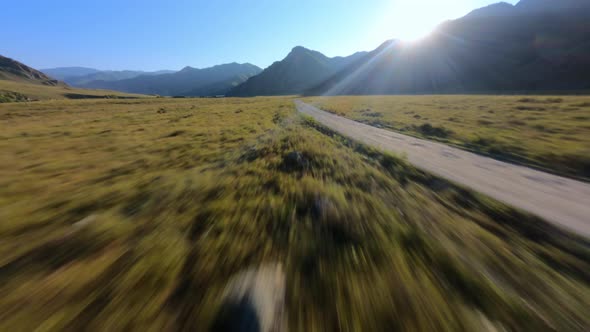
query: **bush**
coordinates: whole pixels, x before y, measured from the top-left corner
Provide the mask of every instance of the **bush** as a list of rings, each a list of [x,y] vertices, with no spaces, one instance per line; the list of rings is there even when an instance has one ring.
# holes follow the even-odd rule
[[[429,123],[426,123],[419,126],[418,127],[414,126],[414,130],[423,135],[429,137],[433,137],[446,138],[452,135],[452,131],[446,129],[446,128],[442,127],[438,127],[434,126]]]

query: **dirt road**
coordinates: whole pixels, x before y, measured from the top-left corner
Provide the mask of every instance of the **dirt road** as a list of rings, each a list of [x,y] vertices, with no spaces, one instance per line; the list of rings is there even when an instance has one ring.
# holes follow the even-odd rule
[[[328,113],[296,99],[296,105],[299,112],[311,116],[324,125],[346,136],[379,149],[399,154],[405,154],[409,162],[421,169],[482,193],[515,207],[532,213],[550,222],[586,237],[590,237],[590,184],[561,177],[524,167],[502,162],[442,144],[412,137],[367,125]]]

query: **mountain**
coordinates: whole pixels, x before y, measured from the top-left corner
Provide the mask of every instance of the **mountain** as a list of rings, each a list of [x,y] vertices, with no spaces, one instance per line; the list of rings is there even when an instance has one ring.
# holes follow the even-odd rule
[[[132,78],[143,75],[158,75],[172,73],[176,71],[168,70],[163,70],[151,72],[126,70],[119,71],[107,70],[99,70],[91,68],[79,67],[61,67],[57,68],[43,69],[42,72],[52,77],[54,77],[76,87],[95,81],[114,81]]]
[[[55,86],[60,84],[60,82],[52,78],[37,70],[27,66],[17,61],[0,55],[0,79],[5,80],[16,81],[26,83],[31,83]]]
[[[470,18],[495,16],[516,15],[523,15],[535,13],[553,13],[557,11],[572,10],[581,10],[590,7],[590,1],[586,0],[522,0],[514,6],[505,2],[496,3],[473,11],[465,16]]]
[[[300,46],[296,46],[283,60],[274,63],[260,74],[249,79],[244,83],[236,87],[229,91],[228,95],[233,96],[276,95],[299,94],[319,83],[346,67],[364,55],[363,51],[347,57],[338,57],[330,58],[317,51],[310,50]]]
[[[95,69],[91,68],[81,67],[60,67],[56,68],[44,69],[39,70],[49,76],[59,80],[64,81],[69,77],[76,77],[88,75],[100,72],[100,70]]]
[[[245,64],[231,63],[202,69],[198,69],[190,67],[186,67],[180,71],[174,73],[155,75],[149,75],[143,74],[133,78],[114,81],[97,80],[79,85],[78,87],[107,89],[125,92],[148,94],[154,94],[170,96],[187,96],[220,95],[226,94],[228,90],[240,84],[249,78],[260,73],[262,70],[258,67],[251,64]]]
[[[586,8],[590,7],[590,1],[586,0],[522,0],[514,7],[518,10],[529,12],[552,12],[566,10],[577,10]]]
[[[407,94],[548,91],[590,89],[590,32],[587,25],[590,20],[590,1],[581,3],[576,0],[524,0],[511,10],[505,5],[494,6],[474,12],[460,19],[443,23],[428,38],[415,42],[387,42],[357,62],[307,91],[307,94]]]
[[[128,70],[118,71],[109,71],[100,71],[86,75],[78,76],[70,76],[65,78],[64,81],[69,84],[73,86],[82,86],[91,82],[96,81],[115,81],[134,78],[142,75],[146,75],[150,76],[157,75],[174,73],[176,71],[166,70],[162,70],[153,72],[135,71]]]
[[[498,3],[492,4],[485,7],[474,10],[465,16],[467,18],[476,18],[494,16],[500,16],[511,15],[515,14],[515,7],[511,4],[504,2],[500,2]]]

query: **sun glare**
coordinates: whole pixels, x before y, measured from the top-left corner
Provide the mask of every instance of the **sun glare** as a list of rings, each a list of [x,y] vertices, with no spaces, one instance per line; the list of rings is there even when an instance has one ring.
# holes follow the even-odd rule
[[[425,37],[433,31],[437,25],[448,19],[456,18],[468,12],[469,8],[469,1],[459,0],[454,1],[426,0],[393,0],[384,14],[382,26],[379,28],[384,29],[390,33],[392,38],[400,39],[406,41],[413,41]]]

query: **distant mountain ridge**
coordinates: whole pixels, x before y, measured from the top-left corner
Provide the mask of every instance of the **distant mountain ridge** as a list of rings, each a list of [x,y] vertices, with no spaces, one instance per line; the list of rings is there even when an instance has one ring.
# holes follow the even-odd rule
[[[515,6],[493,5],[475,11],[460,19],[443,23],[427,38],[414,43],[389,42],[372,52],[365,58],[305,92],[311,95],[385,94],[479,93],[495,93],[533,91],[590,90],[590,1],[583,3],[577,0],[552,1],[544,0],[524,0]]]
[[[91,68],[79,67],[63,67],[59,68],[53,68],[40,70],[50,76],[54,77],[65,82],[74,87],[80,87],[93,81],[114,81],[133,78],[143,75],[157,75],[173,73],[176,71],[168,70],[163,70],[151,72],[127,70],[116,71],[112,70],[99,70]]]
[[[52,78],[39,71],[10,58],[5,57],[0,55],[0,79],[30,83],[56,86],[62,84],[59,81]]]
[[[242,83],[251,77],[260,73],[262,69],[254,65],[246,63],[245,64],[231,63],[202,69],[198,69],[190,67],[186,67],[179,71],[174,73],[155,75],[142,75],[128,79],[109,81],[102,80],[92,81],[78,86],[85,88],[92,88],[107,89],[132,93],[153,94],[169,96],[199,96],[224,95],[232,88]]]
[[[78,77],[93,74],[100,72],[101,71],[93,68],[81,67],[60,67],[56,68],[41,69],[39,70],[49,76],[62,81],[69,77]]]
[[[274,63],[257,76],[252,77],[242,84],[232,89],[228,93],[229,96],[278,95],[298,94],[328,78],[363,56],[365,52],[359,52],[347,57],[338,57],[330,58],[317,51],[307,49],[300,46],[293,48],[289,54],[282,60]]]
[[[586,0],[520,0],[514,7],[519,10],[523,11],[532,12],[552,12],[566,10],[577,10],[585,8],[590,8],[590,1]]]
[[[590,1],[586,0],[521,0],[515,5],[505,2],[501,2],[489,5],[485,7],[474,10],[465,16],[470,18],[492,16],[521,15],[545,13],[553,13],[566,10],[568,11],[577,10],[581,10],[590,8]]]
[[[296,46],[283,60],[275,62],[261,73],[229,91],[230,96],[282,95],[293,94],[355,94],[446,93],[590,89],[589,71],[590,51],[590,28],[586,22],[590,22],[590,0],[523,0],[514,5],[504,2],[497,3],[473,11],[462,18],[442,23],[430,36],[419,42],[406,43],[394,40],[385,42],[374,51],[362,52],[343,58],[329,58],[319,52]]]
[[[467,14],[464,18],[476,18],[490,16],[499,16],[510,15],[515,14],[515,6],[509,3],[503,2],[492,4],[482,8],[476,9]]]
[[[346,57],[328,57],[321,53],[301,46],[294,47],[284,59],[277,61],[264,70],[254,65],[233,63],[201,69],[186,67],[177,72],[102,71],[90,68],[74,67],[46,69],[45,73],[81,88],[106,89],[132,93],[153,94],[168,96],[208,96],[212,95],[243,96],[300,94],[325,95],[350,94],[419,94],[442,93],[486,93],[535,91],[590,90],[590,0],[522,0],[515,5],[502,2],[474,10],[463,17],[440,24],[430,36],[416,42],[387,41],[371,52],[359,52]],[[60,84],[42,73],[8,58],[0,58],[0,79],[25,80],[45,84]]]

